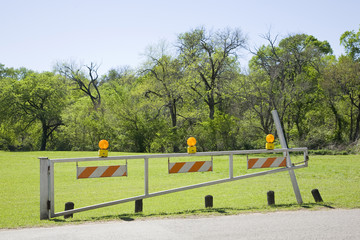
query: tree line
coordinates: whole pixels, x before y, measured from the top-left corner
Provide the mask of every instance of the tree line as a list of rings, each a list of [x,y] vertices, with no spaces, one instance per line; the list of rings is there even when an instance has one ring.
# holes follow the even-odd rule
[[[16,151],[35,150],[97,150],[99,140],[106,139],[110,141],[110,150],[126,152],[186,152],[186,139],[193,135],[197,140],[197,146],[200,151],[207,151],[264,148],[266,134],[275,132],[271,111],[277,109],[289,144],[314,149],[332,148],[359,151],[360,121],[360,31],[346,31],[339,38],[346,54],[336,58],[329,43],[306,34],[293,34],[281,39],[268,33],[264,37],[267,43],[256,49],[250,48],[246,38],[240,29],[227,29],[211,30],[201,27],[178,35],[176,42],[172,44],[162,42],[146,49],[146,61],[135,70],[128,67],[113,68],[101,77],[98,73],[99,65],[93,63],[82,65],[72,62],[58,62],[52,72],[35,72],[27,68],[12,69],[0,63],[0,149]],[[253,55],[246,70],[241,69],[239,59],[245,51],[250,51]]]

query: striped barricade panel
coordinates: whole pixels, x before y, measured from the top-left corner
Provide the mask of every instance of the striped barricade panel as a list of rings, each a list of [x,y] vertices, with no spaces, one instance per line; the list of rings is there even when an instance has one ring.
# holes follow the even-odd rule
[[[196,172],[203,172],[212,171],[213,167],[212,166],[212,161],[197,161],[193,162],[181,162],[169,163],[168,165],[169,173],[177,173]]]
[[[84,167],[77,167],[77,179],[86,178],[90,178],[111,177],[116,177],[127,176],[127,165],[114,165],[112,166],[104,166]]]
[[[248,169],[263,168],[283,167],[286,167],[286,157],[274,157],[272,158],[256,158],[248,159],[247,163]]]

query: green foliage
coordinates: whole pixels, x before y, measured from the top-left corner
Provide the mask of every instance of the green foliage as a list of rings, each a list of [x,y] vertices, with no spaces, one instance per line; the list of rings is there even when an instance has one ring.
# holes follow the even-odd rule
[[[344,142],[346,138],[352,141],[356,141],[360,135],[360,67],[360,63],[355,61],[350,56],[342,56],[339,61],[328,66],[324,71],[323,76],[323,80],[321,83],[327,101],[335,119],[336,126],[334,140],[338,142]]]
[[[193,136],[198,139],[198,150],[205,151],[264,148],[264,136],[270,133],[276,134],[271,111],[277,109],[289,144],[293,146],[305,146],[311,149],[333,149],[359,153],[360,123],[360,85],[358,53],[359,34],[349,30],[341,36],[341,43],[345,47],[347,55],[336,59],[328,42],[319,40],[312,35],[294,34],[281,39],[271,38],[270,34],[265,36],[266,44],[253,51],[254,56],[249,63],[249,72],[244,75],[237,60],[241,50],[245,48],[246,40],[239,29],[224,29],[210,31],[202,27],[178,35],[177,44],[175,48],[163,42],[146,50],[146,60],[136,71],[128,67],[113,69],[100,78],[97,73],[98,65],[93,63],[81,66],[71,63],[63,63],[56,66],[57,73],[36,73],[30,70],[7,68],[0,63],[0,150],[35,150],[39,149],[89,151],[97,150],[99,139],[109,139],[111,151],[147,152],[186,152],[186,138]]]
[[[85,151],[90,150],[94,150],[98,149],[97,143],[103,138],[107,137],[104,124],[104,117],[101,111],[94,111],[92,102],[87,97],[80,97],[76,102],[71,105],[67,106],[62,116],[64,124],[59,130],[57,137],[61,135],[64,139],[59,142],[59,146],[56,147],[59,149],[78,150]]]
[[[204,28],[199,28],[179,35],[178,40],[179,45],[180,57],[191,77],[188,82],[188,86],[195,94],[199,98],[206,103],[209,110],[209,118],[214,119],[216,109],[215,106],[222,103],[223,99],[223,90],[231,80],[226,77],[233,75],[232,72],[236,71],[237,64],[236,61],[239,50],[245,47],[246,39],[242,34],[242,32],[238,29],[233,30],[229,29],[219,30],[215,32],[208,31]]]
[[[34,147],[45,151],[47,141],[55,129],[62,124],[60,114],[66,103],[66,89],[60,78],[52,73],[46,72],[41,74],[35,73],[31,73],[27,74],[21,79],[13,81],[7,81],[6,86],[2,92],[2,96],[7,103],[7,107],[3,106],[2,107],[6,112],[7,117],[2,126],[9,130],[8,136],[15,133],[21,135],[17,137],[20,137],[27,135],[20,132],[29,129],[27,133],[32,132],[41,125],[39,130],[42,133],[38,136],[39,142],[38,146],[31,146],[31,150]],[[9,128],[11,122],[16,122],[14,129]],[[32,142],[36,142],[33,138]],[[24,138],[21,142],[24,143]],[[20,147],[22,150],[24,147]],[[26,149],[30,146],[24,148]]]
[[[357,33],[354,31],[347,31],[342,34],[340,38],[340,42],[342,46],[343,45],[347,54],[354,60],[359,61],[360,59],[360,27],[359,30]]]
[[[196,125],[193,132],[194,136],[197,140],[197,145],[200,151],[217,151],[226,150],[237,149],[236,142],[237,144],[236,138],[238,131],[236,118],[227,114],[216,114],[213,119],[209,119],[200,123]]]
[[[115,150],[139,152],[152,152],[152,142],[158,138],[158,133],[164,126],[164,122],[159,116],[158,106],[156,100],[154,103],[145,101],[145,93],[142,88],[142,79],[131,78],[133,80],[126,82],[122,78],[116,79],[104,86],[106,90],[105,94],[107,97],[105,104],[107,110],[104,115],[112,117],[107,118],[107,123],[112,133],[111,137],[113,137]]]
[[[250,105],[260,120],[262,130],[265,134],[273,130],[272,117],[270,113],[272,109],[277,109],[288,141],[293,141],[301,145],[309,141],[315,143],[313,147],[318,146],[320,142],[325,145],[326,140],[324,139],[318,142],[321,138],[316,138],[316,141],[310,140],[313,136],[311,132],[313,125],[308,125],[308,115],[321,104],[322,96],[322,92],[319,88],[319,81],[321,77],[321,71],[326,58],[333,51],[327,41],[322,42],[310,35],[298,34],[282,39],[277,46],[276,41],[272,39],[270,35],[265,38],[269,41],[269,45],[261,47],[255,54],[251,62],[249,80],[245,82],[247,88],[254,89],[247,96]]]

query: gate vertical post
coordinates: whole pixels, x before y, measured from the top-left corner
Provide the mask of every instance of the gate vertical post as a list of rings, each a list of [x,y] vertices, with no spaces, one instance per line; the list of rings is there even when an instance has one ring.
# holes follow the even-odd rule
[[[233,179],[233,154],[230,154],[229,157],[229,179]]]
[[[54,217],[55,209],[55,198],[54,191],[55,193],[54,186],[54,162],[53,162],[49,160],[50,169],[49,170],[49,191],[50,209],[50,218]]]
[[[50,177],[50,160],[47,158],[39,158],[40,160],[40,220],[49,219],[50,219],[49,210],[50,205],[50,201],[49,196],[50,196],[49,192],[50,182],[49,183]]]
[[[299,188],[294,171],[295,170],[291,169],[292,165],[289,152],[284,153],[284,155],[285,157],[286,155],[286,163],[291,180],[293,187],[293,188],[298,204],[302,204],[303,203],[301,195]],[[277,132],[282,148],[286,149],[288,148],[284,134],[281,124],[278,114],[277,110],[274,110],[271,112],[273,117]]]
[[[144,161],[144,192],[145,196],[149,195],[149,171],[148,158],[145,158]]]

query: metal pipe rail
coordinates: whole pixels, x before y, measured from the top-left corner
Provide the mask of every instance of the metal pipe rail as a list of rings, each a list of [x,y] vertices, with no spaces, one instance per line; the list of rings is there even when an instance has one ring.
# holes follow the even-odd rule
[[[270,153],[283,153],[298,152],[302,152],[307,151],[307,148],[280,148],[282,149],[265,150],[267,149],[244,150],[225,151],[209,152],[198,152],[193,154],[183,153],[178,153],[158,154],[136,155],[119,156],[99,157],[76,158],[54,159],[49,159],[50,161],[55,163],[62,162],[73,162],[92,161],[115,160],[123,160],[153,158],[158,158],[181,157],[205,156],[214,156],[237,155],[255,154]],[[43,158],[38,158],[41,159]]]

